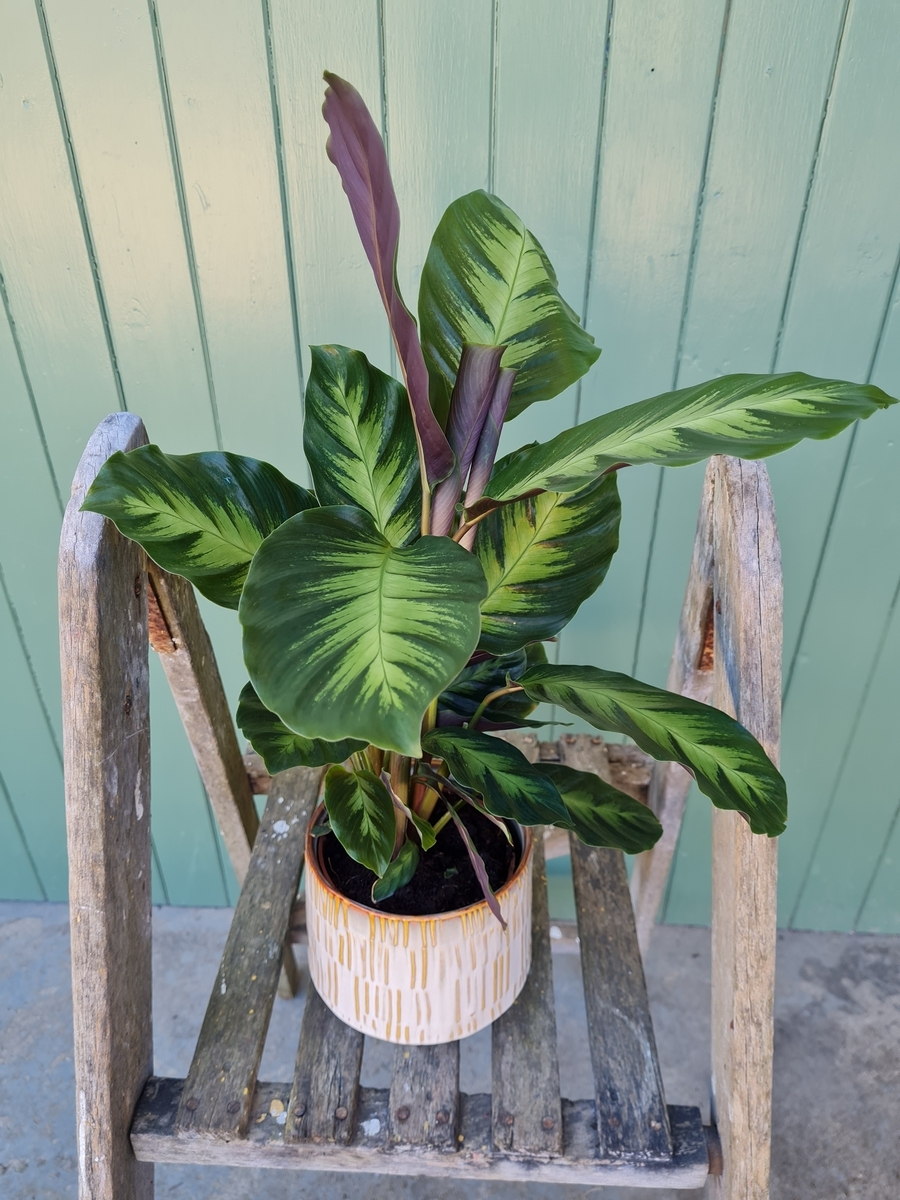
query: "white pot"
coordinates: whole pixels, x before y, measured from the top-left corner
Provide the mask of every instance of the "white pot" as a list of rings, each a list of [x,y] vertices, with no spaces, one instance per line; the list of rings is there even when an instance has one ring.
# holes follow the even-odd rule
[[[306,844],[306,909],[309,971],[316,990],[330,1009],[348,1025],[368,1035],[394,1043],[429,1044],[449,1042],[472,1034],[491,1023],[513,1003],[526,981],[531,961],[532,834],[524,829],[522,857],[513,876],[496,894],[507,925],[505,931],[484,901],[452,912],[408,917],[383,914],[346,898],[333,886],[322,867],[316,843],[308,830]]]

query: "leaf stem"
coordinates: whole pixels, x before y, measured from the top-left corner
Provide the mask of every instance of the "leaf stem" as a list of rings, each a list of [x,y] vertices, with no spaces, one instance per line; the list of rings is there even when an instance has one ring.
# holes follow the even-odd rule
[[[509,685],[505,687],[495,690],[487,695],[478,707],[469,722],[467,723],[466,728],[474,730],[488,706],[496,699],[502,696],[525,690],[519,685]]]

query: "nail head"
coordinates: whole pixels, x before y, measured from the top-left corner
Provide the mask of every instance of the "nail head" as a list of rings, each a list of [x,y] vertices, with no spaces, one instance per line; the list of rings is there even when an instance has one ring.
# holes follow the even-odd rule
[[[401,1122],[405,1122],[410,1117],[410,1109],[406,1106],[400,1106],[395,1112],[396,1119]]]
[[[348,1117],[348,1112],[347,1108],[343,1106],[339,1106],[335,1111],[335,1118],[339,1120],[344,1120]]]

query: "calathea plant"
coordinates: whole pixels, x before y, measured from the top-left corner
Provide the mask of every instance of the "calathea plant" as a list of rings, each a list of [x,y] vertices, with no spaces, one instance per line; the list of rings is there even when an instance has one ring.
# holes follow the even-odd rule
[[[238,610],[249,682],[240,699],[237,722],[271,770],[330,764],[323,793],[330,827],[351,858],[371,870],[373,904],[409,882],[446,824],[459,829],[487,897],[499,915],[477,847],[459,814],[471,805],[495,822],[561,825],[589,843],[636,852],[652,846],[662,830],[651,811],[598,778],[556,764],[532,763],[491,731],[526,727],[538,702],[549,702],[598,728],[628,736],[653,757],[683,763],[715,805],[743,813],[755,833],[777,836],[786,826],[785,783],[758,743],[738,723],[713,708],[597,667],[551,664],[543,649],[603,581],[618,543],[617,470],[639,464],[684,465],[718,452],[756,459],[786,449],[803,438],[827,438],[894,401],[877,388],[798,374],[728,376],[620,408],[495,461],[503,423],[534,403],[550,400],[587,372],[600,353],[558,291],[555,273],[537,239],[501,200],[480,190],[452,202],[436,229],[421,278],[418,327],[399,294],[395,271],[400,217],[382,140],[359,95],[347,82],[327,74],[328,155],[338,170],[386,311],[404,384],[381,372],[360,352],[337,345],[314,347],[306,396],[304,444],[315,492],[304,489],[267,464],[223,451],[170,457],[152,444],[107,461],[83,507],[107,515],[163,568],[187,577],[209,600]]]

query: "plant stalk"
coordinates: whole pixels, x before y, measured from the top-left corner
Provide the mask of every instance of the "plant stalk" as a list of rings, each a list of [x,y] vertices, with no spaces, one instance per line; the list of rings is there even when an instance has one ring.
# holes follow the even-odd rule
[[[519,685],[510,685],[503,688],[495,690],[487,695],[478,707],[469,722],[467,723],[466,728],[474,730],[488,706],[496,699],[502,696],[525,690]]]

